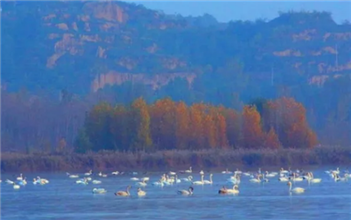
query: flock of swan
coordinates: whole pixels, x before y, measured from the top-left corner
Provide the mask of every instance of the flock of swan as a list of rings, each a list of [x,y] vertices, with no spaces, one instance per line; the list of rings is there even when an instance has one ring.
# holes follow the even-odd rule
[[[319,183],[323,180],[320,178],[315,178],[312,172],[286,170],[282,168],[277,172],[262,172],[260,167],[257,172],[243,172],[239,170],[232,172],[227,169],[221,173],[231,175],[227,180],[228,184],[232,185],[232,188],[228,188],[224,186],[218,190],[218,194],[222,194],[235,195],[239,194],[239,187],[242,175],[248,178],[250,183],[266,183],[274,178],[281,182],[286,182],[288,187],[289,193],[293,193],[297,194],[304,193],[305,189],[301,187],[293,187],[293,183],[304,181],[311,183]],[[140,197],[146,196],[145,187],[149,185],[160,187],[174,185],[180,183],[186,183],[190,185],[188,189],[181,189],[176,191],[177,194],[188,196],[194,194],[194,187],[197,185],[213,184],[213,174],[209,173],[209,180],[204,180],[205,174],[202,170],[199,172],[200,176],[200,180],[193,181],[193,171],[191,166],[188,170],[183,170],[176,172],[170,172],[162,174],[158,180],[151,183],[149,183],[150,179],[149,177],[144,177],[138,178],[134,176],[129,179],[133,181],[137,187],[137,196]],[[68,178],[77,179],[74,183],[86,185],[90,183],[97,185],[102,184],[102,180],[92,179],[93,173],[91,169],[89,172],[83,174],[84,177],[80,179],[80,175],[67,173]],[[348,171],[344,171],[342,174],[338,167],[336,170],[325,171],[333,181],[347,181],[351,176]],[[4,182],[13,185],[13,189],[19,189],[27,184],[26,178],[21,174],[13,181],[8,179]],[[126,191],[118,191],[113,194],[116,196],[123,197],[127,197],[131,196],[130,189],[132,188],[131,184],[127,186]],[[42,185],[49,184],[48,180],[38,176],[32,180],[34,185]],[[99,187],[95,187],[91,190],[93,194],[105,194],[108,192],[103,188]],[[97,175],[104,178],[110,176],[99,171]],[[125,173],[123,172],[115,171],[109,175],[122,175]],[[183,175],[183,178],[178,178],[178,175]],[[132,175],[136,175],[139,173],[133,172]]]
[[[16,181],[14,181],[7,179],[5,182],[8,184],[13,185],[13,188],[16,189],[20,189],[20,186],[24,186],[27,185],[26,177],[23,177],[23,176],[22,172],[16,179]],[[33,184],[35,185],[37,184],[44,185],[49,183],[50,182],[46,179],[40,178],[38,175],[38,177],[33,179]],[[1,179],[0,182],[2,182]]]

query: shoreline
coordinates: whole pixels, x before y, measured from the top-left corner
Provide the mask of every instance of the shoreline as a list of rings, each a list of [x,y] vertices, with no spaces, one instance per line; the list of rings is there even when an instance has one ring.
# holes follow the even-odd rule
[[[201,150],[197,151],[183,150],[182,151],[176,150],[149,152],[138,152],[134,153],[128,152],[104,152],[80,154],[74,153],[30,153],[32,154],[3,152],[1,154],[1,173],[22,172],[85,172],[90,169],[97,171],[111,171],[118,170],[127,172],[134,170],[152,172],[171,170],[177,171],[187,169],[192,166],[194,170],[216,170],[221,171],[227,168],[232,171],[243,168],[256,170],[259,167],[263,168],[276,167],[292,168],[322,166],[338,166],[351,165],[351,147],[344,147],[323,146],[312,149],[287,149],[271,150],[267,149],[255,150],[245,150],[241,149],[233,150]]]

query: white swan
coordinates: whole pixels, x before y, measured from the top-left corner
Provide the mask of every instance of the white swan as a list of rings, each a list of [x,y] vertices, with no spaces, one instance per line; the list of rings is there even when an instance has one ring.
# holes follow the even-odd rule
[[[169,175],[176,175],[176,172],[169,171]]]
[[[33,179],[33,184],[37,185],[36,184],[44,185],[49,183],[49,181],[45,179],[41,179],[38,175],[38,177]]]
[[[168,178],[167,177],[167,182],[173,184],[175,182],[175,178],[173,176]]]
[[[130,180],[135,181],[139,181],[139,178],[133,177],[131,178],[130,179]]]
[[[280,170],[280,174],[288,174],[289,172],[290,171],[284,170],[282,167]]]
[[[107,177],[107,174],[104,174],[100,171],[98,175],[105,178]]]
[[[141,178],[141,181],[147,182],[147,180],[148,182],[150,178],[148,177],[145,177]]]
[[[93,180],[92,183],[95,184],[101,184],[103,182],[99,180]]]
[[[299,181],[297,182],[303,181],[303,178],[301,177],[299,177],[295,174],[297,173],[293,173],[292,181],[296,182]]]
[[[119,173],[119,171],[115,171],[110,174],[114,175],[118,175]]]
[[[45,185],[43,184],[48,184],[50,182],[46,179],[41,179],[40,183],[41,181],[41,184]]]
[[[192,176],[188,176],[187,178],[183,178],[181,179],[182,181],[191,182],[193,178]]]
[[[5,181],[7,184],[14,184],[14,181],[12,181],[8,179]]]
[[[300,187],[296,187],[292,189],[292,183],[289,181],[287,185],[289,186],[289,192],[292,192],[297,194],[302,193],[304,193],[305,189]]]
[[[243,175],[247,176],[251,176],[251,174],[247,172],[244,172]]]
[[[116,196],[120,196],[125,197],[130,196],[130,192],[129,191],[131,187],[132,186],[128,186],[126,190],[127,191],[119,191],[115,193]]]
[[[311,183],[320,183],[321,182],[321,178],[314,178],[313,173],[311,172],[309,172],[308,175],[309,178],[307,178],[308,182]]]
[[[193,189],[194,191],[193,187],[190,186],[188,190],[178,190],[177,193],[183,195],[192,195],[193,193]]]
[[[238,175],[238,174],[242,174],[242,170],[241,172],[238,168],[234,173]]]
[[[21,172],[20,175],[20,176],[15,179],[19,180],[23,180],[23,176]]]
[[[234,184],[239,185],[241,181],[240,180],[240,175],[236,175],[236,173],[234,176],[229,179],[228,178],[228,182]]]
[[[238,176],[235,172],[234,175],[229,178],[228,181],[232,180],[236,180]]]
[[[174,181],[174,179],[172,178],[168,178],[170,177],[166,174],[163,174],[161,177],[160,181],[165,185],[172,185]]]
[[[194,185],[204,185],[204,178],[203,180],[204,176],[205,175],[201,175],[201,181],[196,181],[191,183]]]
[[[107,191],[103,188],[93,188],[92,193],[95,194],[105,194]]]
[[[301,177],[296,177],[292,179],[293,181],[298,182],[303,181],[303,178]]]
[[[211,179],[209,180],[205,180],[203,181],[205,185],[206,184],[213,184],[213,182],[212,178],[213,174],[210,174],[209,178]]]
[[[141,181],[143,182],[138,182],[135,184],[142,187],[146,187],[147,184],[146,181]]]
[[[232,194],[238,194],[239,192],[238,185],[234,185],[233,188],[234,189],[229,189],[228,188],[227,193]]]
[[[192,167],[190,167],[189,170],[186,170],[183,172],[188,173],[192,173]]]
[[[200,175],[204,175],[204,171],[202,169],[199,173]]]
[[[87,176],[90,176],[92,174],[92,170],[91,170],[83,175]]]
[[[228,189],[225,187],[223,187],[223,188],[219,190],[219,194],[238,194],[239,192],[238,187],[239,186],[235,184],[233,187],[233,189]]]
[[[138,192],[137,193],[139,197],[142,197],[146,195],[146,192],[142,190],[140,189],[142,188],[138,188]]]
[[[332,171],[332,173],[339,174],[340,174],[340,171],[338,166],[337,169]]]
[[[181,183],[181,180],[177,177],[179,176],[175,175],[175,182],[177,183]]]
[[[320,178],[312,178],[314,179],[310,179],[309,182],[314,183],[320,183],[322,179]]]
[[[228,170],[228,169],[227,167],[225,171],[222,171],[222,174],[231,174],[232,172]]]
[[[255,183],[260,183],[261,182],[260,177],[260,175],[257,175],[257,178],[254,178],[250,179],[250,182]]]
[[[20,189],[20,185],[18,185],[15,183],[13,183],[13,189]]]
[[[73,174],[68,176],[70,177],[68,178],[79,178],[79,175]]]
[[[79,184],[84,184],[84,185],[88,184],[87,178],[86,180],[85,178],[83,179],[77,180],[76,183]]]
[[[278,180],[281,182],[288,182],[289,180],[289,178],[284,176],[283,177],[279,177]]]
[[[266,171],[265,176],[271,178],[272,177],[274,177],[278,174],[272,173],[268,173],[270,172]]]
[[[47,184],[50,182],[46,179],[42,178],[39,176],[37,176],[37,181],[38,179],[41,185]]]

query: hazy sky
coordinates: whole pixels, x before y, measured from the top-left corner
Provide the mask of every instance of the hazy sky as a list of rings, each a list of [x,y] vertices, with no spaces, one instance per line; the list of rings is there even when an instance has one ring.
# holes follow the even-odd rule
[[[351,1],[294,1],[248,1],[243,2],[239,1],[187,1],[183,0],[173,1],[134,1],[133,2],[144,5],[145,7],[156,10],[161,10],[168,14],[178,13],[182,15],[190,15],[197,16],[206,13],[213,15],[218,21],[226,22],[232,20],[254,20],[258,18],[263,18],[272,19],[278,16],[278,11],[298,10],[308,10],[327,11],[331,12],[335,21],[339,23],[347,19],[347,20],[351,21]]]

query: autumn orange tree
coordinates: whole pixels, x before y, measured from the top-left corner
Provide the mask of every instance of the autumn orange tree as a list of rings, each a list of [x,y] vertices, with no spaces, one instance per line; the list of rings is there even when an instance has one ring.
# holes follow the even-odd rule
[[[226,122],[226,135],[228,143],[228,145],[234,148],[238,148],[240,145],[241,122],[241,114],[233,109],[228,109],[221,106],[220,108],[219,106],[219,110],[221,114],[224,118]]]
[[[269,101],[268,105],[269,107],[266,113],[266,126],[273,128],[275,132],[277,132],[278,137],[281,143],[284,147],[293,148],[311,148],[317,144],[317,139],[316,135],[308,125],[306,118],[306,111],[304,107],[301,103],[296,102],[293,98],[288,98],[284,97],[273,101]]]
[[[178,102],[176,105],[175,114],[176,132],[175,134],[177,143],[176,144],[177,148],[180,149],[186,149],[188,148],[190,133],[191,132],[190,127],[190,119],[189,110],[185,103],[183,102]]]
[[[84,127],[77,137],[77,151],[82,152],[89,150],[97,151],[102,150],[112,150],[127,151],[175,149],[187,149],[191,150],[208,149],[221,149],[230,147],[234,148],[257,149],[264,148],[277,149],[281,147],[292,148],[310,148],[316,145],[317,138],[314,132],[310,129],[306,120],[306,111],[303,105],[290,98],[284,98],[268,101],[258,109],[255,104],[245,105],[241,113],[221,106],[214,106],[202,103],[195,103],[190,106],[181,101],[175,102],[169,98],[161,99],[152,104],[148,105],[143,98],[138,98],[129,106],[118,105],[114,107],[107,103],[101,103],[94,106],[86,116]]]
[[[256,106],[244,106],[243,112],[242,115],[242,146],[246,148],[256,149],[261,147],[263,140],[263,133],[261,125],[261,117],[258,111],[257,110]]]
[[[166,98],[157,101],[157,102],[150,106],[151,124],[151,133],[152,139],[155,144],[157,149],[174,149],[176,144],[175,136],[176,132],[176,125],[175,121],[176,117],[176,107],[175,103],[170,98]]]
[[[227,148],[229,143],[228,142],[227,134],[226,133],[227,127],[225,117],[218,112],[216,112],[215,119],[216,137],[217,142],[217,146],[223,148]]]
[[[263,146],[267,148],[274,149],[279,149],[281,146],[281,144],[279,140],[278,136],[275,131],[273,127],[272,126],[268,133],[267,132],[264,136],[264,141]]]
[[[133,140],[132,147],[133,149],[138,150],[147,148],[151,147],[152,143],[152,140],[150,136],[150,117],[148,107],[146,103],[142,98],[138,98],[138,99],[134,101],[131,107],[131,121],[132,131],[134,131],[132,139]]]
[[[204,144],[204,132],[203,117],[201,108],[198,107],[200,106],[196,104],[191,106],[189,111],[190,117],[190,121],[189,123],[190,129],[189,148],[192,149],[197,149],[201,148]]]

